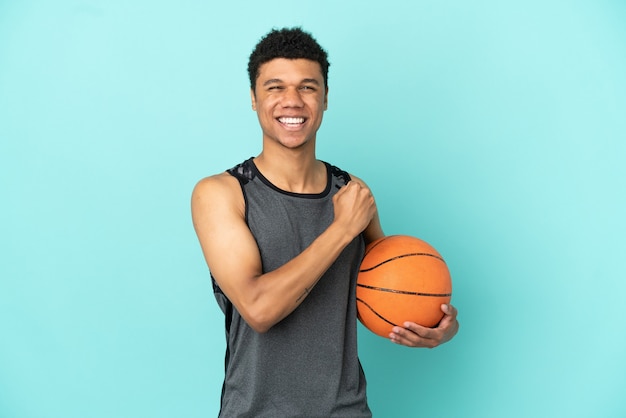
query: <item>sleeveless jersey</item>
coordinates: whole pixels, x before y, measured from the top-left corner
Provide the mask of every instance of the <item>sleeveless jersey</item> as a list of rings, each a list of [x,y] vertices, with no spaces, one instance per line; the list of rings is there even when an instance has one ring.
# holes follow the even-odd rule
[[[366,382],[357,353],[355,285],[357,273],[364,249],[364,239],[360,234],[344,250],[298,307],[291,314],[262,334],[255,332],[243,319],[213,279],[215,296],[225,316],[226,336],[225,377],[222,391],[220,417],[282,418],[287,417],[371,417],[366,397]],[[239,180],[245,201],[246,221],[258,245],[264,273],[275,270],[298,255],[329,226],[334,217],[332,197],[349,179],[348,173],[326,163],[328,180],[325,190],[319,194],[296,194],[279,189],[261,174],[251,158],[227,171]]]

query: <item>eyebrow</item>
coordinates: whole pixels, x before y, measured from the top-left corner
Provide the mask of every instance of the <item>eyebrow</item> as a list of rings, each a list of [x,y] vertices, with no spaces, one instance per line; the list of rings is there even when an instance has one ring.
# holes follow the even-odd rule
[[[317,85],[321,84],[318,81],[318,80],[310,78],[306,78],[308,79],[303,79],[301,83],[309,83]]]
[[[313,78],[306,78],[300,81],[301,84],[308,84],[306,83],[314,84],[319,86],[320,85],[319,81]],[[265,81],[262,86],[266,86],[272,84],[278,83],[282,83],[284,81],[275,77],[274,79],[270,79]]]

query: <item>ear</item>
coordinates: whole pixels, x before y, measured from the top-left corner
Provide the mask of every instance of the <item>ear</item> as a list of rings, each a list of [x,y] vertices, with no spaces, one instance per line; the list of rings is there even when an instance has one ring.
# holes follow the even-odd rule
[[[252,107],[253,111],[256,111],[256,98],[254,89],[251,88],[250,91]]]
[[[325,88],[324,103],[324,110],[327,110],[328,104],[328,91],[329,91],[328,87]]]

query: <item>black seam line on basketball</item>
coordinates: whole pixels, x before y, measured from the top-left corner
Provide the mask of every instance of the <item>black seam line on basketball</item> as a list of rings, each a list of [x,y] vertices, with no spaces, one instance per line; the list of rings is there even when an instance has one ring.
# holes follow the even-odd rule
[[[408,253],[410,254],[405,254],[396,256],[382,262],[372,267],[364,269],[361,269],[360,272],[365,272],[370,271],[384,264],[395,260],[401,258],[415,256],[427,256],[435,258],[445,263],[445,261],[440,257],[436,255],[428,253]]]
[[[356,298],[356,301],[359,302],[363,303],[366,307],[381,319],[386,322],[393,326],[395,326],[397,325],[385,318],[376,311],[368,304],[364,301],[362,299]]]
[[[415,292],[399,290],[384,288],[372,286],[361,284],[357,284],[357,286],[373,290],[393,293],[419,296],[438,297],[447,297],[451,296],[451,293],[435,293]]]
[[[377,242],[373,243],[373,245],[369,248],[367,250],[364,255],[366,255],[371,251],[377,246],[390,237],[383,237],[383,238],[378,240]]]

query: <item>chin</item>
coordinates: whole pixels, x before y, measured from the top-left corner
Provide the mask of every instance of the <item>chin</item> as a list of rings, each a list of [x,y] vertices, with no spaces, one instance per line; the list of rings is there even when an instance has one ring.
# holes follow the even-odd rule
[[[286,148],[292,149],[296,149],[301,148],[309,144],[314,140],[310,138],[284,138],[282,139],[277,139],[279,140],[277,142],[281,145]]]

